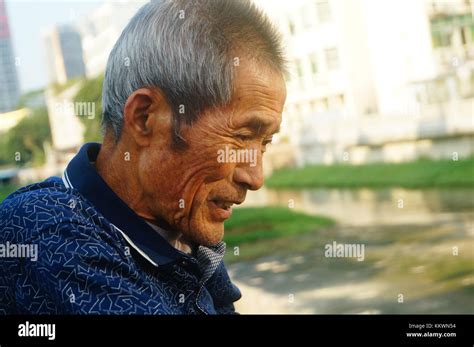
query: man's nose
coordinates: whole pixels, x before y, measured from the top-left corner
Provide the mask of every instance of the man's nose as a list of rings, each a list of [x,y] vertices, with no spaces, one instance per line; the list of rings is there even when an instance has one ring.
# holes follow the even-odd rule
[[[260,153],[257,158],[255,165],[252,163],[240,163],[235,167],[233,179],[237,184],[241,185],[245,185],[247,189],[252,190],[257,190],[261,188],[264,182],[262,161],[262,157]]]

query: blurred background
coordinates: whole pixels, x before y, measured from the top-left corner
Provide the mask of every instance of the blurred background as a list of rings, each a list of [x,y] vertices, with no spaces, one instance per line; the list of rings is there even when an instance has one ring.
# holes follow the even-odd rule
[[[282,33],[290,69],[287,79],[288,96],[281,130],[264,158],[266,186],[257,192],[250,192],[246,201],[226,224],[227,264],[232,277],[244,293],[236,308],[243,313],[474,313],[474,1],[467,0],[256,0]],[[52,1],[0,0],[0,201],[19,187],[60,173],[84,142],[100,141],[101,93],[103,74],[109,52],[129,19],[145,1],[114,0]],[[364,260],[360,261],[353,257],[326,257],[325,247],[334,243],[364,245]]]

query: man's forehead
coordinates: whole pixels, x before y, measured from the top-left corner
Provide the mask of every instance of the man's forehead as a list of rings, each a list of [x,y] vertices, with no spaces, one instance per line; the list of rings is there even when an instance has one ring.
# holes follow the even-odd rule
[[[235,68],[234,88],[236,97],[254,92],[256,97],[271,98],[282,105],[286,98],[286,86],[282,71],[278,71],[266,65],[255,63],[251,61],[248,61]]]
[[[268,113],[261,113],[249,112],[243,114],[237,121],[237,126],[248,128],[252,130],[256,133],[275,133],[279,132],[280,128],[281,118],[281,113],[274,113],[276,112]]]
[[[248,117],[258,114],[266,115],[267,118],[277,118],[281,115],[286,97],[286,88],[284,80],[280,74],[269,69],[260,71],[256,71],[253,69],[247,69],[236,75],[235,86],[232,104],[239,113],[251,113]],[[261,119],[264,123],[270,120]],[[275,123],[275,119],[271,120]]]

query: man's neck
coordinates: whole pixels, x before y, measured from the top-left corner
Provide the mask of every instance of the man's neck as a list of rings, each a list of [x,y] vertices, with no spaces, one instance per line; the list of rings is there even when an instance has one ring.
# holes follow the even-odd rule
[[[120,144],[112,144],[104,138],[104,144],[102,145],[94,165],[98,173],[106,183],[122,201],[138,215],[143,219],[175,248],[186,253],[191,253],[192,249],[192,244],[183,237],[182,233],[174,230],[169,224],[153,215],[148,209],[144,203],[145,201],[142,187],[137,179],[138,175],[130,170],[137,166],[131,161],[137,159],[131,152],[129,156],[130,161],[125,160],[126,151],[120,148]]]
[[[150,227],[151,227],[170,243],[173,247],[185,253],[190,254],[192,253],[192,243],[185,238],[182,233],[172,230],[164,229],[158,225],[152,222],[145,220]]]
[[[94,164],[97,172],[110,188],[134,211],[145,211],[143,204],[143,191],[139,184],[136,173],[131,171],[137,166],[132,162],[136,160],[135,155],[121,147],[120,143],[115,144],[111,144],[110,141],[105,139]]]

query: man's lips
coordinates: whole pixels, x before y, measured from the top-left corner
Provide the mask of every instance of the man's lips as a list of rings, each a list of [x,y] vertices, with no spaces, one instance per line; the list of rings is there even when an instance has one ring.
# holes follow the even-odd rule
[[[209,202],[210,209],[211,215],[213,215],[216,219],[221,220],[229,219],[232,214],[232,206],[235,204],[240,204],[244,201],[236,199],[234,200],[215,198],[217,199],[210,199]]]

